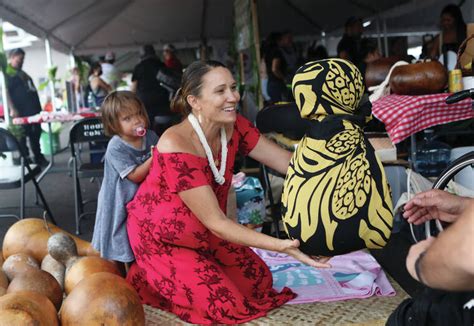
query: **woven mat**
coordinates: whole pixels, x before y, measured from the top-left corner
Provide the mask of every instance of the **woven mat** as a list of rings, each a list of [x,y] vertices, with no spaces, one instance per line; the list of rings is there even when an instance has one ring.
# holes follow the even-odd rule
[[[366,299],[355,299],[344,301],[290,305],[285,305],[269,312],[267,316],[251,321],[243,325],[336,325],[383,326],[391,312],[396,308],[401,301],[408,297],[406,293],[393,279],[389,277],[391,283],[397,294],[392,297],[378,297],[374,296]],[[172,314],[146,305],[144,305],[147,326],[164,325],[191,325],[180,320],[179,318]]]

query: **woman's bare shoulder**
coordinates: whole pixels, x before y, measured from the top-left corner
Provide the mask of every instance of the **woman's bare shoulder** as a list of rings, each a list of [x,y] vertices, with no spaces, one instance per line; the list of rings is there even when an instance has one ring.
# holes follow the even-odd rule
[[[163,133],[158,142],[157,147],[158,151],[162,153],[167,153],[182,152],[194,154],[195,150],[193,145],[191,141],[191,131],[183,121],[179,124],[169,128]]]

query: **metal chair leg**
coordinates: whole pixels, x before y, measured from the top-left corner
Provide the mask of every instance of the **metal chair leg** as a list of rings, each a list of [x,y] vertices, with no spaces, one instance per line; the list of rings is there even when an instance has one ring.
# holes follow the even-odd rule
[[[74,198],[75,202],[75,214],[76,230],[76,234],[79,235],[80,233],[80,229],[79,225],[80,221],[80,210],[79,206],[82,204],[78,201],[82,201],[80,193],[80,190],[78,182],[79,182],[77,174],[77,161],[74,159],[72,163],[73,167]]]
[[[276,237],[280,239],[280,233],[279,222],[280,216],[277,216],[277,214],[274,201],[273,194],[271,187],[270,179],[269,178],[268,171],[265,165],[262,165],[262,169],[264,176],[265,187],[267,191],[266,192],[270,205],[270,212],[275,230]]]
[[[20,219],[23,219],[25,214],[25,171],[24,160],[22,156],[21,159],[21,179],[20,183],[21,187],[20,206]]]
[[[36,189],[36,191],[42,202],[46,211],[48,214],[51,221],[54,225],[57,225],[57,223],[48,205],[36,179],[33,178],[32,181],[33,182]]]

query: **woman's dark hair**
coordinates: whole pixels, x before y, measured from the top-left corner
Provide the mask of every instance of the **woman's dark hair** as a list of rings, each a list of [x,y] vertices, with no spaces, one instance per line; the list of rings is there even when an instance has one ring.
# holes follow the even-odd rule
[[[440,16],[446,14],[450,15],[454,19],[456,27],[456,33],[458,45],[462,43],[466,37],[466,24],[463,18],[463,17],[462,13],[458,5],[453,4],[447,4],[443,9]]]
[[[102,69],[101,64],[98,62],[96,62],[91,65],[90,74],[91,76],[96,70],[101,69]]]
[[[210,61],[196,61],[189,65],[184,71],[181,82],[181,86],[176,93],[171,103],[171,111],[187,116],[193,110],[186,99],[190,94],[197,97],[200,96],[203,80],[203,76],[213,69],[218,67],[227,68],[225,65],[217,61],[208,60]]]

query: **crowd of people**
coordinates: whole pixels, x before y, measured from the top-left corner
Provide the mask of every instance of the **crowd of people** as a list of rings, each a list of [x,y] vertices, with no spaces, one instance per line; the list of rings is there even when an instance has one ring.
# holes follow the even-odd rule
[[[236,81],[228,67],[216,61],[195,61],[184,69],[172,44],[163,46],[162,61],[151,44],[143,46],[139,62],[133,69],[130,91],[118,91],[120,77],[114,52],[107,52],[102,62],[92,63],[86,92],[88,105],[101,107],[104,130],[110,138],[104,160],[104,177],[98,197],[98,204],[92,244],[103,257],[121,263],[128,281],[138,292],[143,303],[172,312],[184,321],[201,324],[218,323],[243,323],[259,317],[293,299],[296,295],[289,287],[277,292],[273,287],[272,274],[264,262],[250,247],[260,248],[283,253],[316,268],[330,268],[330,257],[312,255],[299,240],[275,238],[243,226],[226,217],[226,204],[237,155],[247,156],[284,175],[297,164],[289,161],[293,155],[261,135],[251,122],[236,112],[241,98]],[[364,29],[360,18],[350,17],[344,27],[344,34],[337,47],[337,59],[328,61],[328,51],[320,44],[311,44],[304,59],[294,42],[290,30],[272,34],[263,42],[260,72],[263,86],[262,93],[268,103],[293,100],[294,94],[288,86],[297,74],[318,91],[305,92],[305,105],[314,102],[312,108],[301,108],[322,127],[325,118],[338,108],[344,117],[353,112],[363,113],[362,120],[370,116],[370,103],[364,100],[363,75],[368,65],[381,57],[376,40],[362,37]],[[474,228],[474,200],[437,190],[418,194],[405,205],[403,215],[409,223],[420,224],[433,218],[453,224],[436,238],[430,238],[412,246],[406,257],[406,267],[412,277],[426,286],[451,291],[474,290],[474,245],[472,235]],[[12,116],[31,116],[42,110],[33,80],[22,70],[25,52],[18,48],[9,53],[8,88]],[[465,36],[462,32],[464,22],[458,8],[447,6],[441,14],[442,33],[434,39],[430,55],[439,56],[446,48],[457,48]],[[43,165],[48,163],[39,149],[40,126],[35,124],[25,126],[19,143],[27,154],[26,138],[30,141],[35,163]],[[159,136],[152,129],[157,117],[179,115],[183,118]],[[345,89],[358,91],[349,108],[343,100],[330,102],[326,107],[319,101]],[[349,132],[361,139],[360,121],[329,120],[336,124],[340,133]],[[331,86],[323,93],[323,85],[337,72],[336,65],[343,73],[346,88]],[[368,207],[389,197],[389,190],[377,186],[383,195],[377,193],[366,203]],[[72,81],[76,93],[83,94],[79,69],[72,72]],[[373,168],[367,175],[383,174],[374,156],[368,150]],[[316,83],[316,77],[306,77],[310,69],[327,70]],[[319,61],[304,72],[297,69],[306,61]],[[331,129],[313,130],[312,137],[321,132],[323,140]],[[328,148],[318,148],[321,157],[329,157]],[[169,88],[174,78],[180,80],[178,89]],[[382,219],[377,228],[383,229],[386,218],[380,213]],[[299,105],[303,97],[298,93]],[[382,205],[388,208],[390,200]]]

